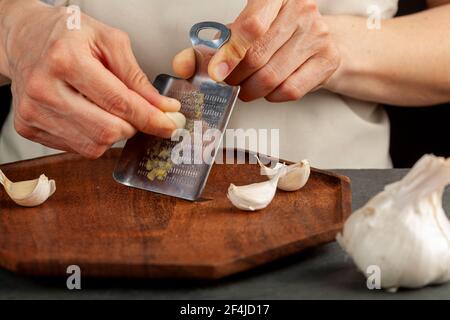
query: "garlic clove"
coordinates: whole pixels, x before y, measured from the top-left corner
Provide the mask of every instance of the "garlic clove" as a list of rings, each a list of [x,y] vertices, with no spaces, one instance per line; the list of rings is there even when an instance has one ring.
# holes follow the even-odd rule
[[[432,156],[424,156],[402,180],[387,186],[384,191],[374,197],[363,207],[352,214],[345,224],[343,232],[337,238],[340,245],[352,258],[359,270],[367,276],[367,269],[372,266],[377,266],[381,272],[381,287],[394,293],[399,288],[418,288],[432,284],[438,284],[450,281],[450,222],[442,207],[442,199],[445,186],[450,184],[450,159],[439,158]]]
[[[238,208],[245,211],[254,211],[261,210],[267,207],[272,201],[276,193],[279,175],[277,175],[269,181],[249,185],[245,186],[236,186],[231,184],[228,191],[228,199]]]
[[[306,160],[304,160],[299,163],[286,167],[286,171],[279,181],[278,186],[279,189],[290,192],[297,191],[303,188],[307,183],[309,179],[311,170],[310,163]]]
[[[275,168],[268,167],[264,165],[258,156],[255,156],[261,168],[261,175],[267,176],[271,179],[272,178],[278,174],[282,168],[286,167],[286,165],[278,162],[275,166]]]
[[[280,178],[278,184],[278,188],[281,190],[290,192],[297,191],[304,187],[307,183],[309,179],[311,171],[311,167],[309,161],[305,160],[295,164],[287,166],[284,164],[279,163],[273,168],[266,167],[260,160],[257,156],[256,157],[261,168],[261,174],[269,177],[270,178],[280,173]]]
[[[0,181],[9,197],[17,204],[21,206],[28,207],[33,207],[38,206],[44,203],[50,197],[55,193],[56,189],[56,184],[54,180],[49,180],[45,175],[41,175],[39,179],[32,180],[28,181],[16,182],[11,182],[4,174],[0,169]]]
[[[178,112],[165,112],[166,116],[173,121],[177,128],[178,129],[184,129],[187,121],[185,116],[182,113]]]

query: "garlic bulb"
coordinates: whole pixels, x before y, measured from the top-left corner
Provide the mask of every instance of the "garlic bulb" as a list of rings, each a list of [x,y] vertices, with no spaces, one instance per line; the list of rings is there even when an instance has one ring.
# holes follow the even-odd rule
[[[238,208],[245,211],[255,211],[263,209],[267,207],[272,201],[276,193],[279,176],[278,174],[270,180],[260,183],[253,184],[245,186],[238,187],[232,184],[230,186],[228,192],[228,199]]]
[[[38,206],[44,203],[51,196],[55,193],[56,189],[56,185],[54,180],[49,180],[45,175],[41,175],[39,179],[28,181],[18,182],[14,183],[9,180],[0,169],[0,183],[4,186],[5,190],[11,199],[17,204],[21,206],[28,207],[33,207]]]
[[[311,169],[309,161],[305,160],[295,164],[287,166],[287,165],[279,163],[274,168],[270,168],[263,165],[263,164],[257,156],[258,163],[261,167],[261,174],[266,175],[270,178],[281,172],[280,178],[278,184],[278,188],[281,190],[290,192],[299,190],[305,186],[309,179],[310,175]]]
[[[178,112],[165,112],[166,116],[174,122],[178,130],[179,129],[184,129],[186,125],[186,118],[182,113]]]
[[[354,213],[347,221],[342,234],[337,236],[338,241],[343,248],[353,259],[357,266],[365,274],[369,267],[376,266],[381,272],[381,287],[394,292],[400,287],[411,288],[417,288],[432,284],[438,284],[450,281],[450,223],[442,207],[442,199],[445,186],[450,183],[450,159],[439,158],[432,156],[424,156],[414,167],[405,178],[398,182],[387,186],[385,190],[369,201],[365,206]]]

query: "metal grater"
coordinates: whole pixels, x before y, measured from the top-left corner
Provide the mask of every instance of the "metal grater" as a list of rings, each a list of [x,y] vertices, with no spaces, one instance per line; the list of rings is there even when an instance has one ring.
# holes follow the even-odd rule
[[[190,37],[196,53],[197,65],[197,71],[194,77],[188,80],[181,79],[167,75],[159,75],[153,83],[162,95],[174,98],[181,102],[181,111],[187,118],[186,129],[190,131],[191,144],[189,145],[190,155],[181,153],[185,160],[190,160],[189,164],[175,164],[171,159],[171,153],[179,142],[159,138],[139,133],[133,139],[128,140],[114,173],[114,179],[124,185],[188,200],[194,201],[199,199],[205,186],[224,133],[239,93],[240,88],[213,81],[209,76],[207,71],[209,62],[212,57],[230,38],[231,32],[227,27],[219,23],[211,22],[203,22],[193,26],[190,33]],[[211,129],[218,129],[220,133],[220,139],[213,139],[212,146],[210,141],[204,142],[198,138],[200,132],[204,135]],[[220,32],[219,38],[215,40],[200,39],[199,32],[205,29],[212,29]],[[204,163],[196,150],[202,150],[206,147],[210,147],[212,157],[212,161]]]

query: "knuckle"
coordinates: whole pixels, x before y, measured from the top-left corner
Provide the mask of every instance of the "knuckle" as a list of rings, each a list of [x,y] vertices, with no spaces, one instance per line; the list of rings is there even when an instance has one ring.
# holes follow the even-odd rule
[[[328,25],[324,22],[322,21],[315,23],[315,28],[316,32],[319,36],[326,37],[330,35],[330,29]]]
[[[251,97],[248,93],[244,92],[240,95],[239,99],[240,98],[243,102],[251,102],[255,100],[255,98]]]
[[[245,59],[247,51],[245,47],[241,44],[235,41],[231,41],[228,43],[227,50],[230,56],[238,60],[239,61],[241,61]]]
[[[295,1],[298,3],[303,7],[303,9],[307,11],[308,12],[317,12],[318,10],[318,6],[316,1],[314,0],[306,0],[302,1]]]
[[[32,123],[35,119],[36,117],[36,113],[33,108],[27,105],[22,105],[24,104],[20,105],[19,105],[17,109],[17,115],[24,121],[28,123]]]
[[[283,85],[280,89],[281,96],[283,96],[284,97],[286,101],[295,101],[300,99],[303,95],[301,89],[294,85],[288,82]]]
[[[243,19],[242,24],[241,24],[243,32],[244,32],[249,35],[252,39],[256,39],[259,38],[264,35],[267,30],[267,29],[262,19],[260,19],[258,15],[253,15]]]
[[[266,65],[266,67],[260,70],[260,74],[259,75],[261,83],[264,88],[272,88],[277,86],[279,82],[278,77],[278,75],[274,68],[269,65]]]
[[[57,73],[64,73],[70,70],[71,63],[70,62],[71,60],[68,55],[69,55],[67,47],[68,43],[64,40],[56,40],[49,48],[47,54],[47,59],[51,70],[55,71]]]
[[[122,95],[123,94],[115,93],[105,94],[104,102],[103,104],[106,111],[113,114],[118,116],[121,117],[127,114],[128,113],[128,109],[127,98]]]
[[[245,61],[246,64],[250,69],[255,70],[259,69],[267,63],[267,60],[265,56],[266,50],[263,44],[258,44],[256,45],[250,49],[246,56]]]
[[[36,100],[40,101],[45,100],[46,92],[45,85],[43,81],[44,75],[37,71],[32,70],[25,78],[24,90],[26,95],[35,100]]]
[[[117,142],[120,138],[120,133],[114,128],[116,127],[100,127],[102,128],[98,129],[98,133],[95,140],[99,145],[106,146],[110,146]]]
[[[105,153],[108,148],[109,147],[104,146],[91,142],[84,146],[80,152],[83,156],[89,159],[94,160],[98,159]]]
[[[20,122],[16,119],[14,122],[14,126],[17,133],[21,136],[27,139],[32,140],[36,137],[36,133],[34,129],[31,127],[25,125]]]
[[[137,69],[137,70],[132,71],[130,76],[131,82],[139,86],[141,86],[149,84],[149,81],[147,76],[141,69]]]
[[[130,45],[131,41],[129,35],[125,32],[119,29],[110,29],[109,32],[110,36],[115,43],[119,43],[118,44],[123,46]]]

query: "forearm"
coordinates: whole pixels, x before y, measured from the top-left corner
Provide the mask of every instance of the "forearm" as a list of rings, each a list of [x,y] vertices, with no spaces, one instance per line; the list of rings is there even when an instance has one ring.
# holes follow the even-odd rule
[[[426,106],[450,101],[450,39],[445,31],[450,29],[450,4],[417,14],[389,20],[383,22],[381,30],[368,30],[365,18],[341,16],[325,17],[342,54],[342,65],[326,85],[327,89],[340,94],[363,100],[402,106]]]

